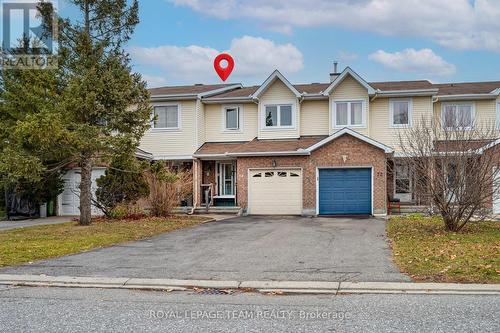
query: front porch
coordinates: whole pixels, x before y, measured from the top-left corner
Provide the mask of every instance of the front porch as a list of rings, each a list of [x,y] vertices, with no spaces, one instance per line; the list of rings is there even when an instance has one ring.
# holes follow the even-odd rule
[[[388,207],[392,208],[388,210],[388,214],[392,214],[399,213],[403,214],[408,213],[424,213],[428,211],[430,199],[422,194],[426,192],[421,190],[421,188],[427,179],[427,175],[418,175],[410,158],[394,158],[387,160],[387,193]],[[396,204],[389,205],[389,201]]]
[[[199,208],[222,207],[233,208],[237,207],[236,178],[236,160],[222,159],[224,160],[195,160],[195,166],[197,173],[193,183],[194,188],[194,192],[197,197],[195,208]]]

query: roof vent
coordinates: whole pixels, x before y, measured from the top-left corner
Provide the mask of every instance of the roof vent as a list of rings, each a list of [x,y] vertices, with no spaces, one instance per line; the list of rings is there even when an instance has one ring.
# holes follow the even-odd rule
[[[333,64],[334,64],[334,68],[333,73],[330,73],[330,82],[332,82],[341,74],[339,73],[338,72],[338,61],[334,61]]]

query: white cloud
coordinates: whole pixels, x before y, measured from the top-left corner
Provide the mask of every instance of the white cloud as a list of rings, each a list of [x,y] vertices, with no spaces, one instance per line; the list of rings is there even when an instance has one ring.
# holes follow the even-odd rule
[[[379,63],[390,69],[396,70],[402,72],[407,72],[416,73],[433,77],[438,76],[445,76],[454,74],[456,71],[456,66],[447,62],[443,58],[436,54],[430,49],[423,49],[419,50],[411,49],[406,49],[399,52],[389,53],[382,50],[379,50],[369,56],[370,59]]]
[[[143,65],[151,65],[158,66],[165,70],[170,78],[187,82],[200,82],[220,80],[213,69],[213,61],[216,56],[223,51],[231,54],[235,61],[234,71],[228,81],[235,81],[235,79],[248,79],[255,78],[262,79],[262,75],[267,75],[275,69],[278,69],[284,73],[295,73],[303,68],[303,55],[293,44],[277,44],[272,40],[256,37],[244,36],[232,40],[229,50],[219,50],[206,46],[193,45],[184,47],[169,45],[149,48],[145,47],[131,47],[129,51],[135,63]]]
[[[157,87],[164,86],[167,84],[167,80],[163,77],[150,75],[146,74],[142,74],[142,77],[147,83],[148,88],[152,88]]]
[[[486,49],[500,52],[500,0],[373,0],[273,0],[167,0],[177,5],[188,6],[201,13],[222,19],[233,19],[246,18],[258,21],[273,30],[289,33],[296,27],[308,27],[335,26],[393,36],[411,36],[424,37],[447,47],[457,49]]]
[[[344,51],[340,51],[338,54],[338,60],[346,62],[354,61],[354,60],[358,59],[358,54],[357,54],[353,52]]]

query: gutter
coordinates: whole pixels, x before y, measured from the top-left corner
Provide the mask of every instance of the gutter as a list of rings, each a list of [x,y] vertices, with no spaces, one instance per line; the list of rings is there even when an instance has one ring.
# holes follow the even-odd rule
[[[323,93],[319,93],[317,94],[304,94],[303,96],[303,100],[328,100],[329,98],[329,97],[322,94]]]
[[[202,99],[202,102],[205,104],[233,103],[243,103],[254,102],[254,100],[250,97],[225,97],[227,98],[211,99]]]
[[[262,156],[306,156],[310,155],[310,152],[305,150],[298,150],[294,151],[289,151],[267,152],[253,152],[231,153],[226,153],[227,156],[234,157],[241,157]]]
[[[414,89],[410,90],[403,90],[381,91],[379,89],[371,99],[371,101],[373,101],[379,97],[407,97],[432,96],[436,95],[440,91],[437,89]]]
[[[433,102],[444,101],[452,101],[479,100],[485,100],[494,99],[498,98],[499,94],[487,93],[483,94],[468,94],[448,95],[436,96],[436,97]]]
[[[242,157],[251,157],[256,156],[261,157],[284,156],[307,156],[311,154],[309,151],[302,149],[301,150],[291,151],[264,152],[249,152],[233,153],[227,152],[219,154],[194,154],[193,157],[196,158],[219,158]]]
[[[228,91],[237,89],[242,88],[242,84],[235,84],[232,85],[209,91],[201,93],[195,94],[190,93],[186,94],[167,94],[151,95],[150,98],[152,100],[184,100],[201,99],[205,97],[209,97],[215,95]]]

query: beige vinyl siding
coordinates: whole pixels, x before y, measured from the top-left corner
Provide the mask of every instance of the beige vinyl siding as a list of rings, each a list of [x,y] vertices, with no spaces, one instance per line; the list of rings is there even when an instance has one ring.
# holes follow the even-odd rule
[[[206,140],[205,135],[206,137],[205,130],[205,104],[204,104],[199,100],[196,101],[196,105],[197,125],[196,123],[197,131],[197,148],[201,147]]]
[[[241,107],[242,117],[240,117],[240,131],[226,131],[223,127],[224,125],[222,108],[227,104],[208,104],[204,106],[205,110],[205,138],[206,142],[216,142],[239,141],[249,141],[257,137],[257,126],[258,122],[257,109],[257,105],[253,103],[247,103],[243,104],[236,104]]]
[[[330,128],[330,133],[334,133],[340,129],[333,126],[333,102],[337,100],[365,100],[364,109],[366,117],[366,128],[360,128],[352,127],[352,130],[354,130],[365,135],[369,135],[370,121],[370,112],[369,97],[367,89],[361,85],[358,81],[353,78],[353,77],[349,75],[335,88],[330,96],[329,107],[329,112],[330,116],[329,120]]]
[[[321,100],[319,101],[304,101],[301,103],[300,114],[300,127],[301,131],[300,132],[301,136],[320,135],[329,135],[329,113],[328,100]]]
[[[464,103],[470,102],[474,104],[475,113],[474,115],[476,124],[485,128],[490,128],[496,125],[497,117],[497,104],[500,100],[500,98],[496,100],[456,101],[458,103]],[[452,103],[454,102],[438,102],[434,104],[434,113],[435,119],[440,120],[441,115],[442,103]],[[496,132],[500,135],[500,130]]]
[[[290,89],[280,80],[276,80],[259,99],[259,114],[258,125],[259,131],[258,135],[259,139],[271,139],[292,138],[296,138],[300,136],[300,106],[296,97]],[[266,104],[278,104],[281,103],[293,103],[295,110],[295,128],[291,129],[263,129],[262,119],[265,109],[264,110]]]
[[[405,138],[404,129],[402,128],[392,128],[390,124],[390,100],[393,98],[376,98],[370,105],[370,137],[375,140],[393,148],[396,152],[400,152],[401,150],[399,137]],[[412,124],[414,126],[421,122],[422,116],[430,120],[432,113],[432,101],[431,97],[412,97],[414,98],[403,98],[406,100],[411,99],[412,105]]]
[[[180,106],[180,130],[151,129],[146,132],[141,141],[140,148],[153,154],[155,158],[167,159],[170,157],[187,156],[191,156],[197,148],[196,135],[196,101],[169,102],[158,102],[152,103],[152,105],[177,104]]]

